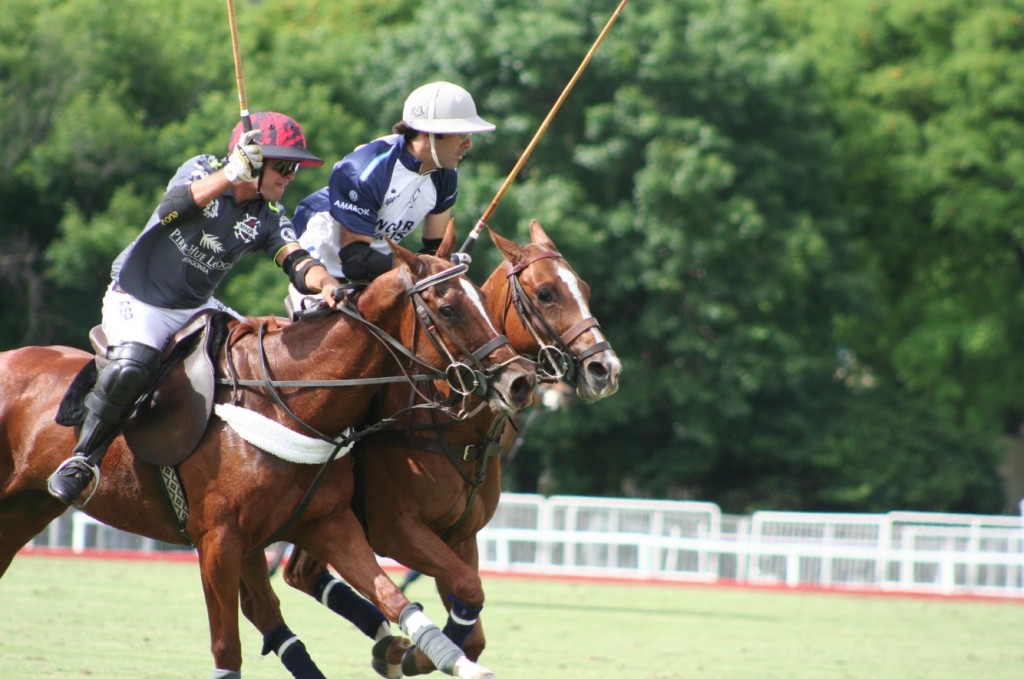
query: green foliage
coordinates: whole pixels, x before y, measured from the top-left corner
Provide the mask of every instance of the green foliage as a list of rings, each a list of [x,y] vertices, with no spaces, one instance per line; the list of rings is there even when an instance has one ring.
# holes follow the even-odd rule
[[[1013,0],[820,3],[814,0],[652,0],[627,6],[488,221],[497,232],[524,241],[530,219],[537,218],[592,289],[591,307],[624,363],[619,395],[540,419],[505,477],[513,490],[702,498],[737,512],[761,508],[875,510],[907,508],[992,511],[998,495],[997,457],[990,442],[1021,424],[1018,388],[1024,369],[1011,352],[1024,340],[1021,173],[1024,23]],[[125,2],[8,0],[0,20],[0,129],[3,133],[0,279],[15,293],[0,303],[0,346],[84,342],[86,328],[96,322],[110,260],[143,226],[174,168],[191,154],[222,153],[239,111],[226,13],[198,0]],[[302,169],[284,199],[287,208],[327,182],[331,165],[358,144],[389,131],[409,90],[428,80],[449,79],[472,91],[480,112],[499,128],[478,138],[461,171],[456,221],[463,234],[485,212],[615,8],[605,1],[422,0],[418,2],[238,2],[237,18],[249,109],[282,111],[299,119],[325,167]],[[230,275],[217,296],[245,314],[281,313],[286,280],[266,258],[252,257]],[[471,272],[481,280],[500,259],[483,237]]]
[[[1022,198],[1020,141],[1024,132],[1021,114],[1024,76],[1019,57],[1024,38],[1018,3],[1004,0],[965,4],[952,1],[921,3],[906,0],[887,3],[848,3],[808,15],[804,45],[815,57],[832,100],[842,140],[839,160],[847,178],[845,202],[856,219],[854,226],[877,271],[882,293],[879,312],[845,327],[863,360],[950,420],[970,429],[994,430],[1007,425],[1014,434],[1019,424],[1019,384],[1023,376],[1014,349],[1024,338],[1019,303],[1024,274],[1021,224]]]

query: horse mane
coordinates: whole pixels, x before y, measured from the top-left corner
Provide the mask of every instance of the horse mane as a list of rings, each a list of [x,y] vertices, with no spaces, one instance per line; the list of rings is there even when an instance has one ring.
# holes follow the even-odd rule
[[[275,333],[280,331],[289,324],[288,320],[281,317],[275,316],[253,316],[237,320],[229,324],[231,340],[236,341],[244,336],[257,333],[262,325],[264,329],[264,333]]]

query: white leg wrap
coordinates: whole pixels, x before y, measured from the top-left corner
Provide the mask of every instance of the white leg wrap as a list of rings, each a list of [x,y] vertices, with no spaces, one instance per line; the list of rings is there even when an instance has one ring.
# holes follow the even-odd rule
[[[492,671],[472,661],[464,656],[455,662],[453,675],[462,679],[497,679]]]

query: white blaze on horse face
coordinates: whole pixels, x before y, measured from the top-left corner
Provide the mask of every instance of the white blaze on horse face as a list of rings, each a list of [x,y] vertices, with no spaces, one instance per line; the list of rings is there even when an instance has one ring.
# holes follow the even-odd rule
[[[462,278],[458,281],[464,292],[472,301],[477,308],[481,315],[486,321],[493,334],[498,335],[499,333],[487,312],[479,293],[478,289],[474,286],[466,278]]]
[[[559,277],[569,289],[579,308],[580,318],[586,319],[591,317],[589,307],[581,290],[579,284],[579,279],[570,271],[564,267],[558,267],[558,274]],[[595,326],[591,330],[594,334],[597,342],[606,340],[599,328]]]

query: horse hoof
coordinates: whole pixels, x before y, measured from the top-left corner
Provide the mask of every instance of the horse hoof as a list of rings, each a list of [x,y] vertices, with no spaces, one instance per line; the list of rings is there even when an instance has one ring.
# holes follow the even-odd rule
[[[405,653],[412,645],[411,641],[405,637],[387,636],[376,642],[372,650],[372,656],[371,667],[382,677],[386,679],[401,679],[403,675],[401,663]]]
[[[470,660],[464,656],[455,662],[453,675],[462,679],[496,679],[494,673],[490,670]]]

